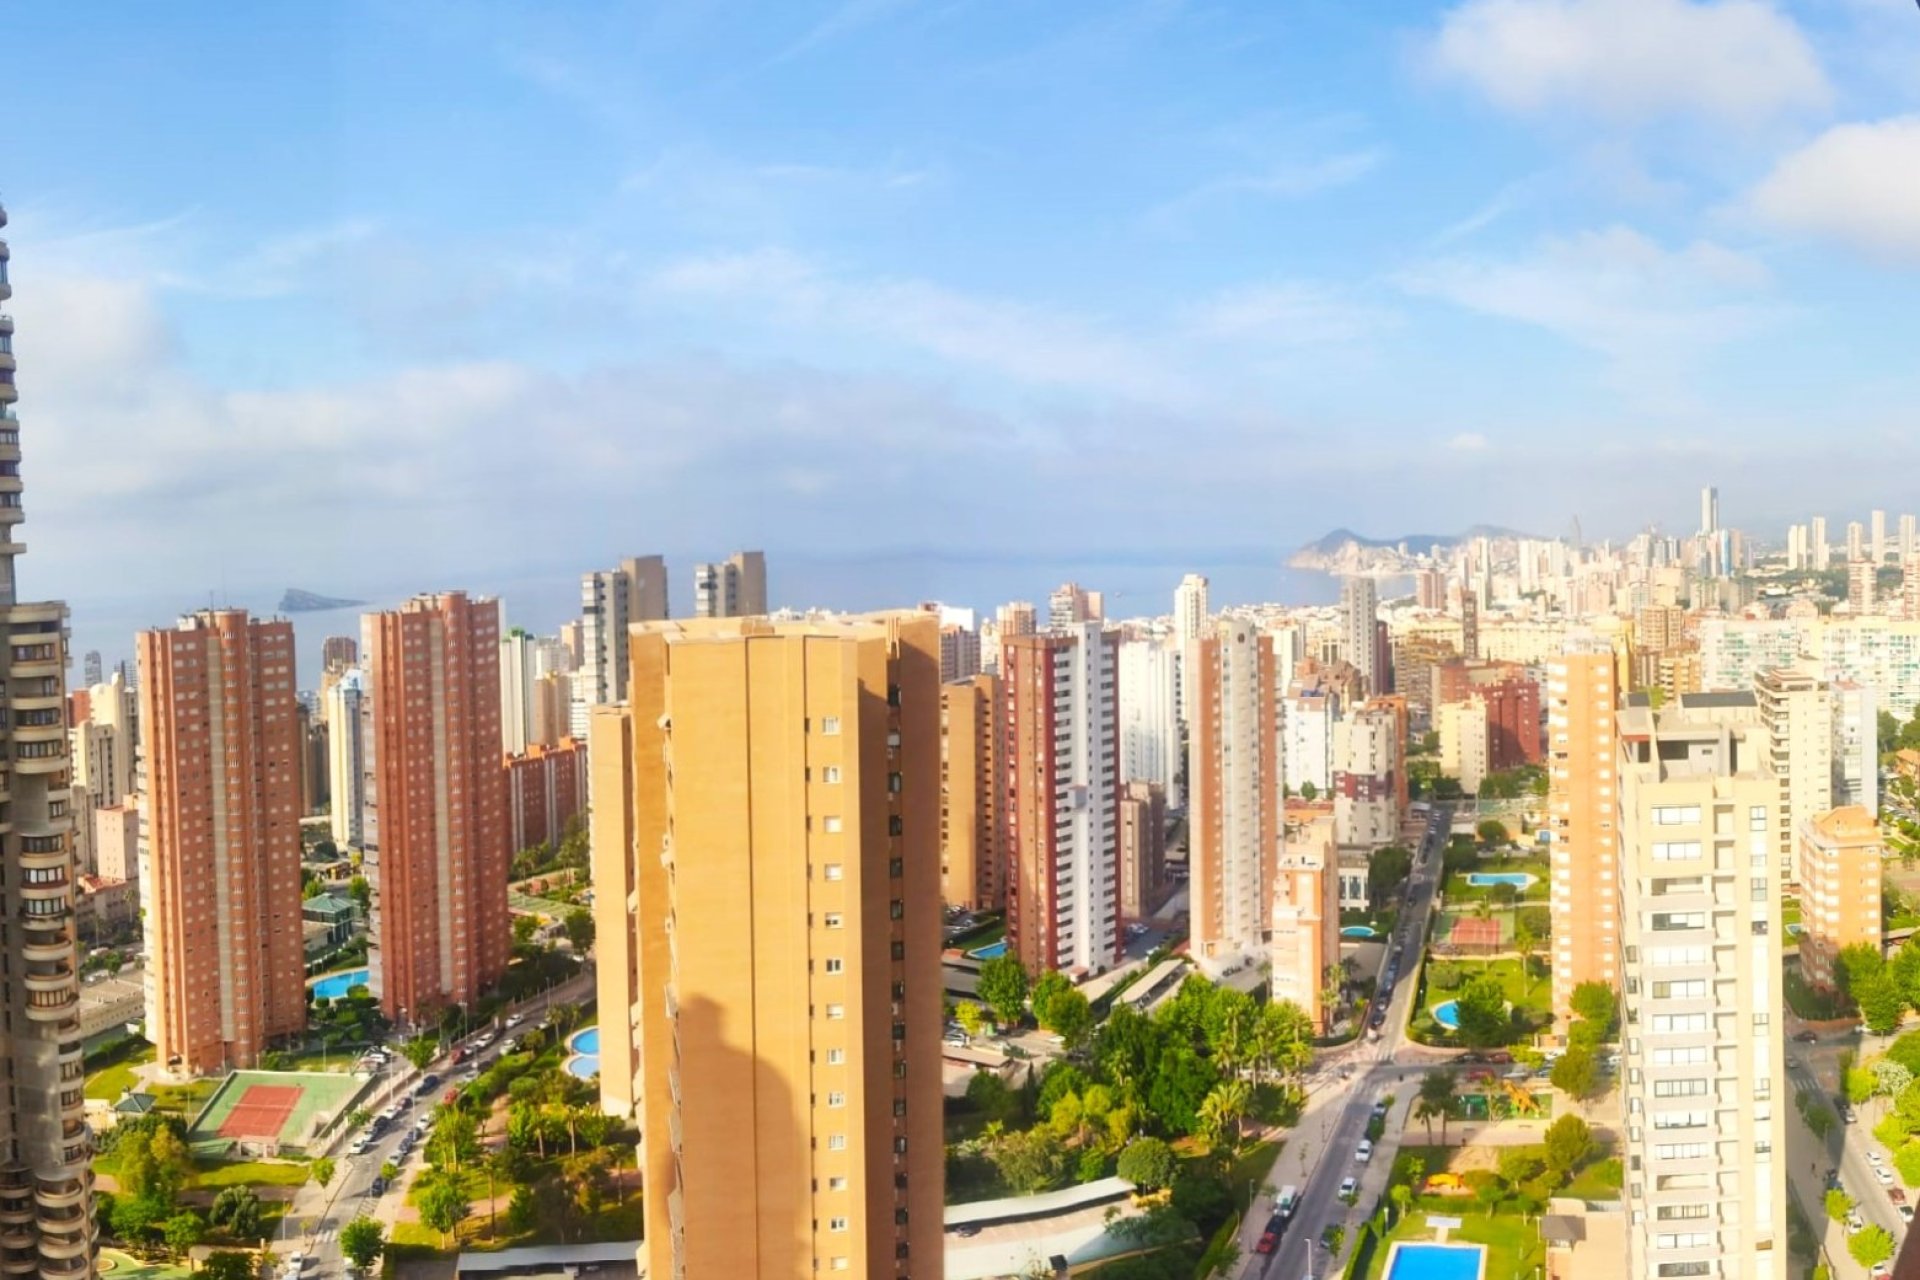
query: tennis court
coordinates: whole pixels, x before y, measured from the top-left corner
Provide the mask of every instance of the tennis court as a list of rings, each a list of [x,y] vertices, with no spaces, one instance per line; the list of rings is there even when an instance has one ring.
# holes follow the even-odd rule
[[[223,1150],[236,1142],[261,1151],[305,1148],[368,1088],[368,1082],[348,1073],[274,1072],[249,1070],[232,1072],[221,1084],[191,1125],[187,1139],[196,1149]]]

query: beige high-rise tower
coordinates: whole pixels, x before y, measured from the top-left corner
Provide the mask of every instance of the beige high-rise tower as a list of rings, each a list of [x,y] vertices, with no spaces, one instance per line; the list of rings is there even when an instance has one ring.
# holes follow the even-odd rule
[[[765,556],[761,551],[741,551],[720,562],[697,564],[695,572],[695,616],[699,618],[725,618],[759,616],[768,613]]]
[[[243,609],[192,614],[173,629],[144,631],[137,638],[141,715],[146,745],[147,876],[141,882],[147,961],[147,1028],[159,1062],[197,1073],[255,1065],[271,1040],[303,1029],[306,1017],[299,790],[300,745],[296,708],[293,625],[289,622],[251,620]]]
[[[1787,1280],[1786,1115],[1794,1104],[1785,1074],[1778,846],[1779,783],[1767,758],[1769,742],[1750,694],[1690,695],[1661,713],[1633,705],[1618,714],[1621,825],[1619,847],[1623,961],[1628,1264],[1626,1276],[1700,1275],[1735,1280]]]
[[[621,974],[601,990],[632,1012],[629,1026],[607,1023],[602,1041],[626,1034],[637,1051],[639,1086],[603,1083],[603,1102],[614,1108],[638,1092],[648,1193],[644,1264],[655,1280],[700,1280],[711,1275],[780,1280],[836,1274],[937,1280],[943,1271],[941,1053],[938,619],[906,613],[823,623],[772,624],[761,618],[635,627],[628,709],[609,708],[592,719],[596,884],[607,899],[626,889],[627,919],[609,911]]]
[[[980,910],[1003,908],[1005,895],[1004,834],[1001,813],[1002,702],[998,677],[982,674],[940,686],[941,782],[940,866],[945,904]]]
[[[1769,738],[1767,764],[1780,782],[1780,803],[1775,825],[1783,884],[1797,884],[1799,863],[1796,841],[1801,826],[1833,808],[1833,704],[1828,686],[1814,675],[1796,669],[1774,667],[1759,672],[1754,687],[1760,717]]]
[[[1192,676],[1193,702],[1189,707],[1189,883],[1192,896],[1191,931],[1193,949],[1198,956],[1257,954],[1264,948],[1271,926],[1275,864],[1282,842],[1281,775],[1279,720],[1280,697],[1273,649],[1264,634],[1246,621],[1222,617],[1186,646],[1185,665]]]
[[[1557,1027],[1564,1036],[1574,988],[1585,981],[1602,981],[1618,990],[1621,936],[1618,902],[1617,821],[1618,788],[1615,736],[1617,677],[1613,653],[1602,649],[1560,656],[1547,663],[1547,705],[1548,829],[1550,833],[1552,998]]]
[[[24,518],[10,318],[0,314],[0,624],[8,638],[0,650],[0,679],[5,682],[11,721],[0,732],[0,790],[6,794],[8,821],[0,830],[0,930],[10,962],[0,974],[0,1048],[8,1067],[8,1087],[0,1093],[0,1274],[68,1279],[93,1275],[92,1142],[85,1116],[83,1055],[74,929],[73,781],[66,722],[67,609],[61,602],[19,603],[16,564],[25,549],[13,532]],[[0,304],[9,298],[7,243],[0,239]]]

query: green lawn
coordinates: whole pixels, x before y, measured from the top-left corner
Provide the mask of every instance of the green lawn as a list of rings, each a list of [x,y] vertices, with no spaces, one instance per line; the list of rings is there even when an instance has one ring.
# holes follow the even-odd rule
[[[85,1085],[85,1096],[90,1099],[116,1101],[137,1083],[135,1069],[140,1061],[151,1061],[152,1053],[151,1048],[145,1052],[144,1059],[124,1061],[108,1066],[88,1078]]]
[[[1470,958],[1428,960],[1428,1005],[1437,1004],[1453,997],[1466,982],[1487,973],[1499,979],[1507,1000],[1517,1008],[1545,1016],[1551,1009],[1551,980],[1544,970],[1545,952],[1534,955],[1531,974],[1523,974],[1520,957],[1503,957],[1489,962]],[[1459,975],[1459,983],[1443,987],[1437,978],[1449,973]]]
[[[106,1248],[100,1251],[98,1263],[100,1272],[104,1275],[111,1275],[116,1280],[187,1280],[189,1273],[186,1269],[174,1265],[152,1264],[139,1261],[118,1249]]]
[[[1470,874],[1527,873],[1536,878],[1519,897],[1519,901],[1546,901],[1550,894],[1550,865],[1545,858],[1526,856],[1503,856],[1482,858],[1465,872],[1457,872],[1446,877],[1442,889],[1445,899],[1451,904],[1492,900],[1496,887],[1492,885],[1474,886],[1467,881]]]
[[[211,1078],[178,1085],[168,1084],[155,1084],[149,1091],[155,1096],[158,1109],[179,1112],[189,1119],[197,1114],[219,1085],[220,1080]]]
[[[1559,1194],[1586,1200],[1617,1200],[1621,1198],[1623,1171],[1620,1159],[1616,1157],[1597,1161],[1579,1172]]]
[[[250,1161],[246,1162],[219,1162],[203,1167],[193,1180],[192,1186],[204,1189],[216,1189],[238,1185],[272,1185],[299,1186],[310,1177],[309,1166],[303,1162]]]
[[[1257,1189],[1267,1178],[1283,1147],[1283,1143],[1276,1141],[1265,1141],[1253,1145],[1236,1158],[1229,1175],[1228,1186],[1241,1195],[1250,1184]]]

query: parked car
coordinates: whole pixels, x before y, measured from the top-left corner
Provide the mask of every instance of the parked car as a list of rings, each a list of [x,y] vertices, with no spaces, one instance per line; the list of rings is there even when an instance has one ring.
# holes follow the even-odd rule
[[[515,1013],[506,1018],[504,1025],[507,1029],[512,1029],[520,1025],[524,1020],[524,1015],[519,1013]]]
[[[1256,1252],[1263,1255],[1268,1255],[1273,1253],[1277,1247],[1278,1237],[1272,1230],[1263,1233],[1256,1245]]]
[[[1906,1192],[1898,1186],[1888,1187],[1888,1195],[1891,1202],[1897,1206],[1907,1204]]]
[[[1891,1186],[1894,1182],[1893,1172],[1884,1165],[1879,1165],[1874,1168],[1875,1178],[1884,1186]]]
[[[1355,1157],[1356,1161],[1363,1164],[1369,1163],[1373,1152],[1373,1145],[1371,1141],[1363,1138],[1356,1148]]]
[[[1902,1204],[1897,1207],[1896,1211],[1904,1223],[1912,1223],[1914,1215],[1914,1206],[1907,1204]]]
[[[1338,1194],[1343,1199],[1349,1199],[1357,1195],[1358,1186],[1357,1179],[1351,1175],[1341,1181]]]
[[[1792,1036],[1794,1041],[1805,1044],[1814,1044],[1818,1042],[1819,1038],[1817,1034],[1810,1030],[1804,1030]]]
[[[419,1088],[422,1092],[432,1089],[440,1083],[440,1077],[434,1073],[429,1073],[422,1077]]]

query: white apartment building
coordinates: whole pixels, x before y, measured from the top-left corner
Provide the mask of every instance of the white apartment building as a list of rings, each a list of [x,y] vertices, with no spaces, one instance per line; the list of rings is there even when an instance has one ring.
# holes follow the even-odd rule
[[[1294,682],[1282,702],[1281,715],[1283,784],[1286,791],[1299,796],[1309,784],[1319,796],[1328,795],[1332,784],[1333,732],[1339,713],[1339,697],[1316,682]]]
[[[1831,694],[1827,686],[1805,670],[1769,667],[1756,678],[1754,692],[1768,743],[1766,762],[1780,783],[1780,808],[1775,822],[1783,883],[1798,883],[1797,834],[1805,822],[1832,809],[1833,739]]]
[[[369,730],[370,707],[366,694],[364,671],[357,666],[346,670],[324,693],[330,793],[330,829],[333,840],[340,849],[363,849],[368,841],[367,818],[367,797],[372,768],[371,749],[373,738]]]
[[[1779,783],[1767,759],[1769,743],[1751,696],[1710,697],[1702,706],[1690,694],[1662,713],[1632,706],[1619,713],[1621,906],[1623,925],[1628,1277],[1702,1276],[1722,1280],[1787,1280],[1786,1114],[1794,1104],[1785,1080],[1781,983]]]
[[[1182,737],[1179,713],[1181,672],[1180,642],[1170,637],[1143,637],[1121,641],[1118,648],[1118,692],[1120,731],[1121,783],[1140,781],[1161,784],[1169,807],[1180,808],[1184,802],[1179,789]]]
[[[1390,708],[1362,704],[1333,725],[1333,780],[1335,835],[1340,847],[1373,849],[1392,842],[1397,838],[1400,818],[1396,776],[1402,758],[1398,718]]]

